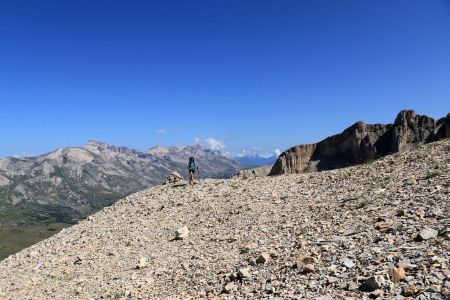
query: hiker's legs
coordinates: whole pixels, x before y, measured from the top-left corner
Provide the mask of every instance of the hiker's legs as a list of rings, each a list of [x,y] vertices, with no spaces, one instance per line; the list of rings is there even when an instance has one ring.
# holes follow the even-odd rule
[[[189,173],[190,180],[190,184],[193,184],[194,182],[194,176],[195,176],[194,172],[190,170]]]

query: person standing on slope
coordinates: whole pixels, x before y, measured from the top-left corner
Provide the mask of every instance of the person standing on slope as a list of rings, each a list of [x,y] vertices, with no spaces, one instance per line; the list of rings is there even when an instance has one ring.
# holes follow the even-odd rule
[[[190,157],[188,165],[189,179],[189,183],[191,184],[195,184],[194,178],[195,176],[195,172],[198,171],[198,166],[196,166],[195,162],[194,157]]]

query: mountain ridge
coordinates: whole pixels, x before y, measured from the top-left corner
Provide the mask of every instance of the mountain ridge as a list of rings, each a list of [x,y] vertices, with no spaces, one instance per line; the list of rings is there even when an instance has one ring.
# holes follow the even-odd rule
[[[160,183],[170,172],[177,171],[186,176],[186,167],[189,156],[194,156],[199,160],[200,168],[200,178],[229,178],[243,167],[237,163],[223,156],[219,153],[196,147],[184,147],[163,156],[154,155],[125,147],[118,147],[97,141],[90,141],[82,147],[67,147],[59,148],[51,152],[34,157],[24,157],[20,158],[10,157],[0,159],[0,229],[9,230],[31,226],[38,226],[42,224],[59,223],[71,224],[106,206],[108,206],[127,195]],[[0,258],[11,252],[0,247]]]
[[[251,155],[234,156],[233,159],[238,162],[246,166],[251,167],[259,167],[266,166],[270,164],[274,164],[277,158],[278,157],[274,154],[269,156],[263,156],[257,154]]]

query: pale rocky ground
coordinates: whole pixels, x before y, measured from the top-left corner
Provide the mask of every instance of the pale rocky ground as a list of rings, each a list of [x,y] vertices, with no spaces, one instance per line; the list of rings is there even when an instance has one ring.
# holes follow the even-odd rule
[[[417,299],[449,299],[450,289],[450,139],[423,146],[417,150],[395,154],[372,163],[344,169],[316,173],[254,178],[247,180],[204,180],[196,185],[171,184],[161,185],[132,195],[48,239],[9,257],[0,263],[0,299],[269,299],[403,299],[405,295]]]
[[[233,178],[247,179],[255,177],[259,177],[268,176],[272,168],[272,165],[266,165],[268,166],[263,166],[255,168],[241,170],[234,175],[233,174]]]

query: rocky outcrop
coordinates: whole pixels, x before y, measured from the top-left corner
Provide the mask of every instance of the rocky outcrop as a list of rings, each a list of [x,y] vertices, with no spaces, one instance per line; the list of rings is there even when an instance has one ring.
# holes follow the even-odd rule
[[[306,144],[293,147],[286,151],[281,154],[272,168],[270,174],[293,173],[299,173],[305,170],[310,168],[310,160],[316,148],[317,144]]]
[[[414,148],[422,144],[450,137],[450,115],[437,121],[430,117],[418,115],[413,110],[404,110],[399,113],[393,124],[366,124],[360,121],[351,126],[339,134],[327,138],[316,144],[298,145],[287,150],[280,155],[271,170],[270,175],[290,174],[335,169],[362,163],[375,159],[385,155]]]
[[[439,127],[437,134],[437,138],[440,139],[446,138],[450,138],[450,113],[444,118],[440,119],[437,123],[438,129]]]
[[[447,299],[450,294],[450,200],[450,140],[444,140],[385,157],[373,163],[324,172],[255,178],[251,180],[201,180],[194,186],[159,185],[128,196],[73,226],[0,262],[0,299],[200,299],[230,300],[281,299],[297,300],[358,299]]]
[[[436,140],[437,129],[435,119],[425,116],[417,115],[415,111],[410,110],[406,110],[399,113],[389,131],[387,131],[385,135],[381,136],[377,144],[377,151],[379,155],[384,155],[414,148],[422,144]]]

